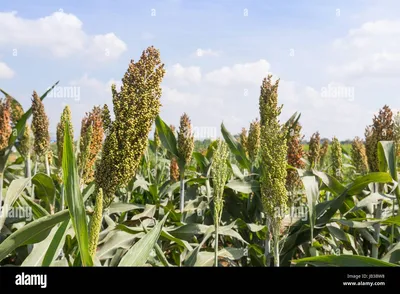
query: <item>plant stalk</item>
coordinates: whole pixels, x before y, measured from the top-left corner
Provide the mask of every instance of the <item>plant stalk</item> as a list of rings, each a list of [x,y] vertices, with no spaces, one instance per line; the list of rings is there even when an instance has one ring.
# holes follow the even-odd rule
[[[180,208],[181,218],[181,222],[183,222],[183,218],[184,204],[185,199],[184,194],[184,170],[182,170],[180,176]]]
[[[215,224],[215,253],[214,266],[217,267],[218,267],[218,240],[219,236],[218,232],[219,228],[219,223],[217,219],[217,222]]]
[[[271,263],[271,259],[270,255],[271,249],[270,250],[271,244],[271,239],[270,228],[268,219],[266,219],[266,225],[268,230],[266,234],[265,247],[266,267],[270,267]]]
[[[61,200],[60,209],[61,211],[64,210],[64,184],[61,184],[61,195],[60,199],[61,197],[60,202]]]
[[[378,249],[380,237],[380,230],[381,226],[380,223],[377,223],[373,225],[374,229],[375,229],[374,238],[376,240],[377,244],[372,244],[371,257],[376,258],[378,258]],[[380,219],[382,214],[382,202],[379,202],[377,205],[375,212],[375,217],[376,219]]]
[[[46,169],[46,173],[50,178],[50,169],[48,156],[49,155],[45,154],[45,163]]]
[[[279,242],[279,236],[278,232],[275,232],[274,241],[274,265],[275,267],[279,267],[280,265],[280,259]]]
[[[3,186],[4,175],[3,172],[5,171],[0,171],[0,214],[1,212],[2,206],[2,202]]]

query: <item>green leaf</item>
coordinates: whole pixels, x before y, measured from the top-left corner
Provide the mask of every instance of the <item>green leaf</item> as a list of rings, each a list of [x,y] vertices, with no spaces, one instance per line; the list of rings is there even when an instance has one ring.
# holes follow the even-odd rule
[[[34,245],[33,244],[33,248],[31,252],[23,262],[21,265],[24,266],[40,266],[42,263],[43,259],[50,244],[55,235],[58,228],[56,226],[51,229],[51,230],[49,234],[46,238],[46,239]]]
[[[116,203],[112,203],[108,209],[109,209],[109,213],[110,215],[114,213],[121,213],[133,210],[142,209],[146,208],[145,207],[144,205],[139,204],[135,204],[123,203],[120,202]]]
[[[311,230],[313,230],[315,225],[316,219],[316,203],[318,199],[319,195],[318,181],[317,180],[315,176],[305,176],[301,178],[301,179],[305,188],[310,219],[310,224]]]
[[[64,244],[65,240],[68,230],[71,225],[71,220],[69,219],[70,220],[65,220],[58,228],[54,236],[52,239],[50,244],[45,252],[45,255],[43,259],[42,266],[49,266],[56,260],[57,256],[57,255]]]
[[[148,260],[149,256],[161,233],[162,228],[167,218],[168,212],[161,221],[148,233],[141,239],[131,247],[121,260],[118,266],[144,266]]]
[[[66,200],[77,239],[81,259],[83,266],[93,266],[93,262],[88,249],[89,240],[88,239],[88,228],[85,209],[82,196],[80,191],[77,167],[73,150],[73,145],[69,130],[70,127],[68,121],[66,121],[64,135],[64,141],[62,165]]]
[[[56,191],[52,178],[43,173],[37,173],[32,179],[32,184],[34,184],[36,189],[35,190],[35,196],[36,196],[43,200],[47,203],[51,204],[53,203]]]
[[[47,237],[51,229],[58,223],[64,221],[69,218],[68,210],[64,210],[55,214],[43,217],[32,222],[15,231],[6,239],[0,244],[0,261],[4,259],[9,254],[14,250],[19,247],[24,245],[36,243],[41,241]]]
[[[207,157],[206,157],[202,154],[198,152],[193,152],[193,156],[196,161],[197,164],[200,169],[200,171],[204,174],[208,173],[207,172],[207,169],[210,164],[210,162]]]
[[[313,174],[320,178],[329,191],[336,195],[338,195],[342,194],[345,190],[346,188],[335,178],[326,173],[315,170],[312,170]]]
[[[201,224],[191,223],[184,225],[174,229],[166,229],[167,232],[173,236],[183,240],[192,241],[192,238],[196,235],[201,235],[206,233],[207,229],[209,229],[209,226]]]
[[[179,154],[177,148],[177,142],[176,138],[174,134],[168,125],[162,120],[160,116],[157,116],[155,121],[158,134],[160,138],[160,140],[164,147],[165,148],[172,154],[178,158],[179,158]]]
[[[308,264],[316,266],[330,266],[351,267],[396,267],[397,265],[379,260],[377,259],[363,256],[345,255],[323,255],[325,256],[310,257],[292,261],[297,265],[301,265]]]
[[[399,184],[398,178],[397,167],[396,153],[396,149],[395,145],[393,141],[380,141],[378,144],[378,157],[380,169],[380,171],[385,172],[389,170],[390,174],[395,182]],[[400,188],[398,184],[395,189],[395,194],[399,203],[400,203]]]
[[[357,195],[371,183],[388,183],[392,182],[392,177],[386,172],[372,172],[368,174],[357,178],[350,185],[347,193],[350,195]]]
[[[12,181],[9,187],[8,187],[4,201],[3,207],[0,206],[0,232],[2,228],[7,217],[8,211],[12,208],[14,203],[24,190],[29,183],[30,179],[22,178],[24,179],[19,179]]]
[[[226,185],[226,187],[230,188],[235,191],[248,194],[259,190],[259,182],[257,181],[251,181],[251,182],[238,179],[236,179],[229,181]]]
[[[23,199],[27,204],[27,205],[31,207],[33,212],[37,219],[38,218],[39,218],[49,215],[49,212],[44,209],[43,207],[36,203],[29,197],[23,194],[21,199]]]
[[[116,230],[112,230],[100,243],[101,243],[97,251],[96,256],[101,260],[112,258],[116,253],[118,249],[122,249],[126,250],[130,248],[133,243],[135,239],[143,237],[144,233],[131,234],[125,231]]]
[[[400,242],[399,242],[385,254],[381,260],[387,262],[396,263],[400,263]]]
[[[228,132],[223,123],[221,125],[221,131],[224,138],[228,146],[231,151],[235,156],[236,159],[241,166],[241,167],[247,169],[249,172],[251,169],[251,164],[249,160],[246,155],[245,151],[242,145]]]

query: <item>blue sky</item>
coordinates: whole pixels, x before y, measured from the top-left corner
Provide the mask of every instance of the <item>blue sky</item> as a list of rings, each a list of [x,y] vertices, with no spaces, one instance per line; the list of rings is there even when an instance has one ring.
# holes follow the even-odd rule
[[[169,123],[177,124],[182,113],[187,111],[197,129],[219,129],[222,120],[231,132],[236,133],[258,116],[259,87],[263,78],[270,73],[280,79],[279,100],[284,106],[281,120],[285,121],[295,110],[302,113],[303,132],[307,139],[314,131],[319,131],[322,137],[346,139],[363,135],[365,126],[371,122],[373,114],[386,104],[396,111],[400,108],[397,87],[400,71],[400,21],[398,1],[386,0],[321,1],[311,0],[284,1],[202,0],[128,1],[124,0],[104,1],[53,0],[39,1],[16,0],[0,2],[0,87],[20,100],[28,108],[33,89],[42,94],[55,81],[60,80],[60,87],[80,87],[80,97],[46,98],[45,103],[53,134],[63,108],[67,104],[71,107],[76,135],[79,131],[81,118],[95,105],[107,103],[111,107],[110,83],[120,81],[131,59],[137,60],[146,47],[153,45],[159,49],[167,70],[163,85],[161,117]]]

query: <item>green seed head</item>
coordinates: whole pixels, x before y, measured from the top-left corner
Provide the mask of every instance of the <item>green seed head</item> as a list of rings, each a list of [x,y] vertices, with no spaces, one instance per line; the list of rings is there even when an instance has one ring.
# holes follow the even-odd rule
[[[99,236],[101,228],[103,209],[103,192],[101,188],[100,188],[96,196],[96,202],[91,220],[89,239],[89,252],[93,259],[96,253]]]
[[[288,150],[287,156],[288,164],[296,168],[304,168],[305,164],[303,160],[304,155],[304,151],[301,142],[304,136],[301,135],[301,126],[298,122],[295,127],[291,127],[290,134],[289,138],[287,142]],[[301,180],[296,170],[291,169],[287,171],[286,186],[288,191],[292,192],[296,189],[301,188],[302,185]]]
[[[136,63],[132,60],[122,80],[122,87],[118,93],[114,84],[112,88],[113,100],[115,119],[112,123],[104,120],[104,126],[107,130],[102,155],[102,159],[95,172],[95,178],[97,185],[103,189],[104,197],[106,205],[111,204],[114,197],[114,193],[119,186],[124,186],[133,178],[140,163],[141,158],[147,148],[149,134],[156,117],[159,113],[160,109],[161,83],[165,73],[164,66],[161,62],[159,51],[153,47],[148,47],[142,54],[140,60]]]
[[[95,106],[91,112],[87,113],[85,117],[82,119],[80,139],[80,150],[79,161],[80,167],[82,171],[82,181],[87,184],[94,180],[94,169],[95,163],[99,154],[101,150],[104,136],[103,122],[102,117],[102,108]]]
[[[260,146],[260,123],[258,119],[255,119],[250,125],[248,137],[247,146],[249,156],[251,161],[254,162],[257,158]]]
[[[287,153],[286,134],[279,122],[278,118],[281,112],[282,107],[278,107],[278,89],[279,79],[273,85],[271,81],[272,76],[269,74],[268,79],[264,79],[261,87],[260,104],[261,130],[260,147],[261,163],[263,170],[260,180],[262,198],[265,212],[272,222],[277,223],[281,221],[280,214],[276,217],[276,210],[282,211],[286,211],[286,208],[288,199],[286,187],[285,188],[287,173],[286,169],[287,161]]]
[[[61,168],[62,164],[63,146],[64,144],[64,132],[66,123],[69,123],[70,129],[69,127],[70,138],[73,140],[74,137],[73,132],[71,116],[71,112],[69,106],[66,106],[63,111],[61,116],[60,121],[57,126],[57,134],[56,132],[57,137],[57,141],[58,161]]]
[[[247,132],[246,128],[242,128],[242,130],[239,136],[240,140],[240,142],[246,154],[248,153],[248,141]]]
[[[320,161],[320,154],[321,156],[320,147],[320,135],[318,131],[311,136],[309,144],[309,150],[307,155],[309,163],[311,168],[318,168]]]
[[[229,168],[227,162],[229,154],[228,148],[226,143],[220,139],[218,142],[217,149],[214,151],[212,164],[211,169],[213,185],[214,193],[214,197],[215,217],[217,217],[216,222],[220,222],[220,218],[223,208],[223,196],[225,184],[228,179],[229,175]]]
[[[362,174],[366,174],[368,171],[368,162],[366,154],[366,149],[364,144],[360,138],[356,136],[352,143],[352,147],[351,154],[352,162],[358,173]]]
[[[12,132],[11,123],[11,111],[10,106],[7,100],[0,99],[0,151],[1,151],[7,147],[9,138]]]
[[[377,152],[377,145],[379,141],[393,141],[395,138],[394,127],[393,114],[389,106],[385,105],[379,112],[378,116],[374,116],[372,125],[367,128],[365,133],[366,141],[366,148],[368,160],[369,169],[373,172],[379,172],[379,166]]]
[[[179,156],[184,159],[185,165],[189,164],[192,156],[192,154],[194,147],[194,137],[192,133],[192,128],[190,120],[186,113],[185,113],[181,116],[177,144]]]
[[[332,161],[331,170],[332,176],[333,176],[340,181],[344,180],[343,179],[343,171],[342,154],[342,150],[341,145],[339,141],[335,136],[332,141],[332,145],[331,150],[332,150],[331,155],[331,163]]]
[[[34,150],[36,155],[40,157],[46,153],[48,149],[50,144],[49,125],[49,121],[47,115],[46,115],[44,106],[41,100],[35,91],[33,92],[32,107],[32,129],[34,136]]]

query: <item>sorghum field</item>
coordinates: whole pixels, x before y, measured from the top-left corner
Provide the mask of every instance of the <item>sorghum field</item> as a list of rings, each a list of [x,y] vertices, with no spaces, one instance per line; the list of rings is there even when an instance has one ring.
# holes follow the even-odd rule
[[[394,267],[400,265],[400,233],[398,159],[400,155],[400,115],[384,104],[365,129],[365,138],[356,137],[352,143],[342,146],[338,138],[323,140],[318,132],[306,139],[302,134],[302,116],[297,112],[287,121],[280,122],[281,107],[278,95],[279,81],[268,75],[260,82],[259,103],[259,116],[239,134],[233,134],[221,123],[221,138],[205,143],[194,141],[190,114],[182,113],[180,125],[172,126],[160,116],[161,83],[165,73],[159,50],[149,46],[137,61],[131,61],[122,79],[121,90],[112,87],[113,115],[106,104],[88,110],[82,122],[79,140],[75,142],[70,109],[67,105],[60,114],[56,143],[50,143],[49,124],[46,112],[46,93],[33,92],[31,109],[23,109],[11,89],[1,89],[0,112],[0,250],[0,266],[138,266],[171,267],[211,266],[228,267],[361,266],[381,266]],[[31,211],[33,215],[21,215],[21,211]]]

